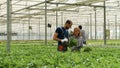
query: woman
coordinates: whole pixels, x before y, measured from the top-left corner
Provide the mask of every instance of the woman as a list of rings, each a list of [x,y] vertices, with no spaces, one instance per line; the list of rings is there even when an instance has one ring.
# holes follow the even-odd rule
[[[73,46],[71,50],[72,51],[78,50],[79,51],[83,46],[83,42],[81,33],[79,28],[77,27],[75,28],[74,29],[73,35],[76,40],[77,38],[77,46]]]

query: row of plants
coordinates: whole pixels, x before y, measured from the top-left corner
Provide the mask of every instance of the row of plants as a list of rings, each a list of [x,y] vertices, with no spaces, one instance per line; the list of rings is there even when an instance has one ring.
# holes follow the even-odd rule
[[[87,46],[83,47],[80,51],[71,52],[70,47],[67,52],[58,52],[57,50],[57,46],[45,45],[38,44],[40,45],[32,44],[21,44],[17,45],[13,44],[15,45],[11,45],[11,52],[9,53],[6,52],[6,46],[4,45],[0,45],[0,68],[120,68],[120,54],[119,52],[120,48],[111,47],[95,46]],[[85,51],[86,48],[90,48],[92,50],[88,51]]]
[[[30,44],[28,43],[35,44],[41,44],[46,42],[43,40],[12,40],[11,43],[14,44]],[[90,45],[92,44],[95,45],[97,44],[100,45],[104,44],[104,40],[87,40],[87,44]],[[107,40],[106,43],[108,45],[120,45],[120,40]],[[50,40],[48,40],[47,43],[50,44],[56,44],[56,41]],[[1,41],[0,40],[0,44],[6,44],[6,40],[4,41],[5,40]]]
[[[103,45],[104,44],[104,40],[87,40],[87,43],[91,45],[91,44],[96,45]],[[120,45],[120,40],[106,40],[106,45],[114,45],[112,46],[116,45],[116,46]]]

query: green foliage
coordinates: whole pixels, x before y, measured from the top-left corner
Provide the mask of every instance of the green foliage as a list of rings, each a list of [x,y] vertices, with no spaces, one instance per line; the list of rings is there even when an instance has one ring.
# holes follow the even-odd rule
[[[76,39],[72,37],[71,36],[70,41],[69,47],[77,46],[77,39]]]
[[[93,50],[89,47],[85,47],[84,50],[84,52],[89,52]]]
[[[119,52],[120,48],[106,47],[101,47],[95,46],[89,47],[91,46],[83,47],[81,51],[82,52],[72,52],[68,50],[69,51],[62,53],[64,52],[58,52],[56,48],[58,46],[44,45],[35,45],[31,44],[27,45],[23,44],[19,45],[18,44],[16,45],[12,45],[11,48],[11,53],[9,54],[6,53],[6,51],[4,51],[6,46],[1,45],[0,50],[0,68],[119,68],[120,66],[120,54]],[[92,51],[88,53],[88,52],[84,52],[85,48],[88,51],[91,49],[92,49]]]

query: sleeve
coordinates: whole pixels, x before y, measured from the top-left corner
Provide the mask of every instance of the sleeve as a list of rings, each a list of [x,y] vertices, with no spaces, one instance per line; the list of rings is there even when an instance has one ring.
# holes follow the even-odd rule
[[[60,27],[58,27],[55,32],[57,33],[61,33],[61,31]]]
[[[86,40],[85,33],[85,31],[83,29],[82,32],[83,40]]]
[[[83,46],[83,42],[82,37],[79,37],[77,46]]]

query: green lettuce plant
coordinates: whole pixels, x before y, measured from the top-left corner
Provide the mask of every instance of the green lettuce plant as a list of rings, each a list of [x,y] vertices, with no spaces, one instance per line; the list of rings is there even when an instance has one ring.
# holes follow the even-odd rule
[[[77,39],[73,38],[75,37],[70,37],[69,46],[70,47],[77,46]]]

